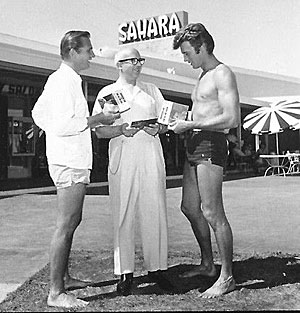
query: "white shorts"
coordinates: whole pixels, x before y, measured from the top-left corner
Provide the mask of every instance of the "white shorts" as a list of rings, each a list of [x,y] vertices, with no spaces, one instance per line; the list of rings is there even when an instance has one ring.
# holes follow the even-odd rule
[[[54,184],[57,188],[57,189],[69,187],[77,183],[89,184],[90,182],[90,172],[92,172],[88,169],[78,169],[70,168],[66,166],[59,165],[49,164],[49,172]]]

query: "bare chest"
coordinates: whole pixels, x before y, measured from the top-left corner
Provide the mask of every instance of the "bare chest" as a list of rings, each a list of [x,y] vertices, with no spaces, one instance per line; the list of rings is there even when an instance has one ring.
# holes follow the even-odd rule
[[[192,113],[193,111],[193,117],[195,120],[199,119],[206,118],[220,114],[222,112],[222,108],[218,100],[218,90],[216,84],[214,80],[214,69],[204,74],[198,79],[193,91],[191,98],[193,102]]]
[[[209,101],[207,102],[216,101],[218,98],[218,94],[216,86],[213,79],[212,73],[206,73],[202,78],[198,79],[196,84],[192,93],[192,101],[195,102],[204,102]]]

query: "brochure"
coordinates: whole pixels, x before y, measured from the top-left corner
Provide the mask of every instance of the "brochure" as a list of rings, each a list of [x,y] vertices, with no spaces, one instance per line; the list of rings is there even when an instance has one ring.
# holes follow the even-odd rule
[[[165,100],[162,108],[160,112],[159,117],[157,121],[162,124],[167,125],[169,124],[171,120],[176,119],[186,120],[189,107],[188,105],[185,105]]]
[[[115,91],[108,95],[103,97],[105,100],[110,102],[116,105],[118,105],[119,109],[119,112],[122,113],[130,109],[130,105],[129,104],[126,100],[122,92],[120,91]]]
[[[131,127],[139,128],[141,129],[145,126],[149,126],[151,124],[155,124],[157,122],[157,118],[151,118],[153,119],[140,120],[131,122]]]

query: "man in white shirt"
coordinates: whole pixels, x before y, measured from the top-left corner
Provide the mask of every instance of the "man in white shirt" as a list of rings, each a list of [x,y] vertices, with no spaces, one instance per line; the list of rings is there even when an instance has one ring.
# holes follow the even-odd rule
[[[158,133],[167,131],[167,127],[163,127],[154,121],[149,126],[129,127],[133,121],[157,118],[164,101],[162,94],[154,84],[140,82],[138,79],[145,61],[137,50],[132,48],[124,48],[117,52],[115,59],[115,63],[119,71],[119,77],[116,82],[103,88],[98,95],[94,106],[93,115],[103,111],[98,100],[102,102],[103,98],[115,91],[120,90],[129,104],[130,109],[122,113],[120,119],[110,126],[100,126],[95,129],[98,138],[111,138],[109,145],[109,164],[108,173],[110,202],[113,214],[114,226],[114,274],[121,276],[117,287],[118,294],[127,295],[131,293],[135,260],[135,239],[136,216],[138,213],[145,265],[150,280],[156,282],[163,290],[173,290],[173,286],[167,279],[163,272],[168,268],[168,237],[166,203],[166,175],[162,147]]]
[[[79,73],[89,67],[89,63],[94,55],[89,33],[85,31],[70,31],[65,34],[61,41],[60,50],[62,62],[58,70],[50,75],[42,93],[32,111],[32,116],[36,125],[46,132],[46,151],[49,167],[49,173],[57,189],[58,205],[58,214],[56,228],[52,240],[50,250],[50,289],[47,301],[49,306],[72,308],[85,306],[89,303],[66,293],[66,289],[86,287],[89,283],[70,277],[68,270],[68,262],[74,233],[81,221],[84,199],[86,191],[86,186],[90,181],[90,172],[92,168],[92,153],[91,128],[101,124],[111,124],[121,115],[106,110],[90,118],[87,102],[82,91],[82,80]]]

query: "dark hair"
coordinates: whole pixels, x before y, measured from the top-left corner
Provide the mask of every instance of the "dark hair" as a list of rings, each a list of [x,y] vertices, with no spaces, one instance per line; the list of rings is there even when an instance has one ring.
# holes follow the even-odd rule
[[[90,33],[87,31],[68,31],[64,36],[61,41],[60,46],[60,54],[63,60],[69,58],[69,53],[72,48],[77,51],[78,51],[79,48],[83,46],[82,39],[83,38],[90,38]]]
[[[203,43],[207,44],[206,45],[206,49],[208,54],[212,54],[212,53],[214,49],[214,41],[212,37],[206,29],[203,24],[199,23],[190,23],[178,31],[175,36],[173,40],[173,49],[178,49],[180,46],[184,41],[188,41],[195,50],[198,54]]]

